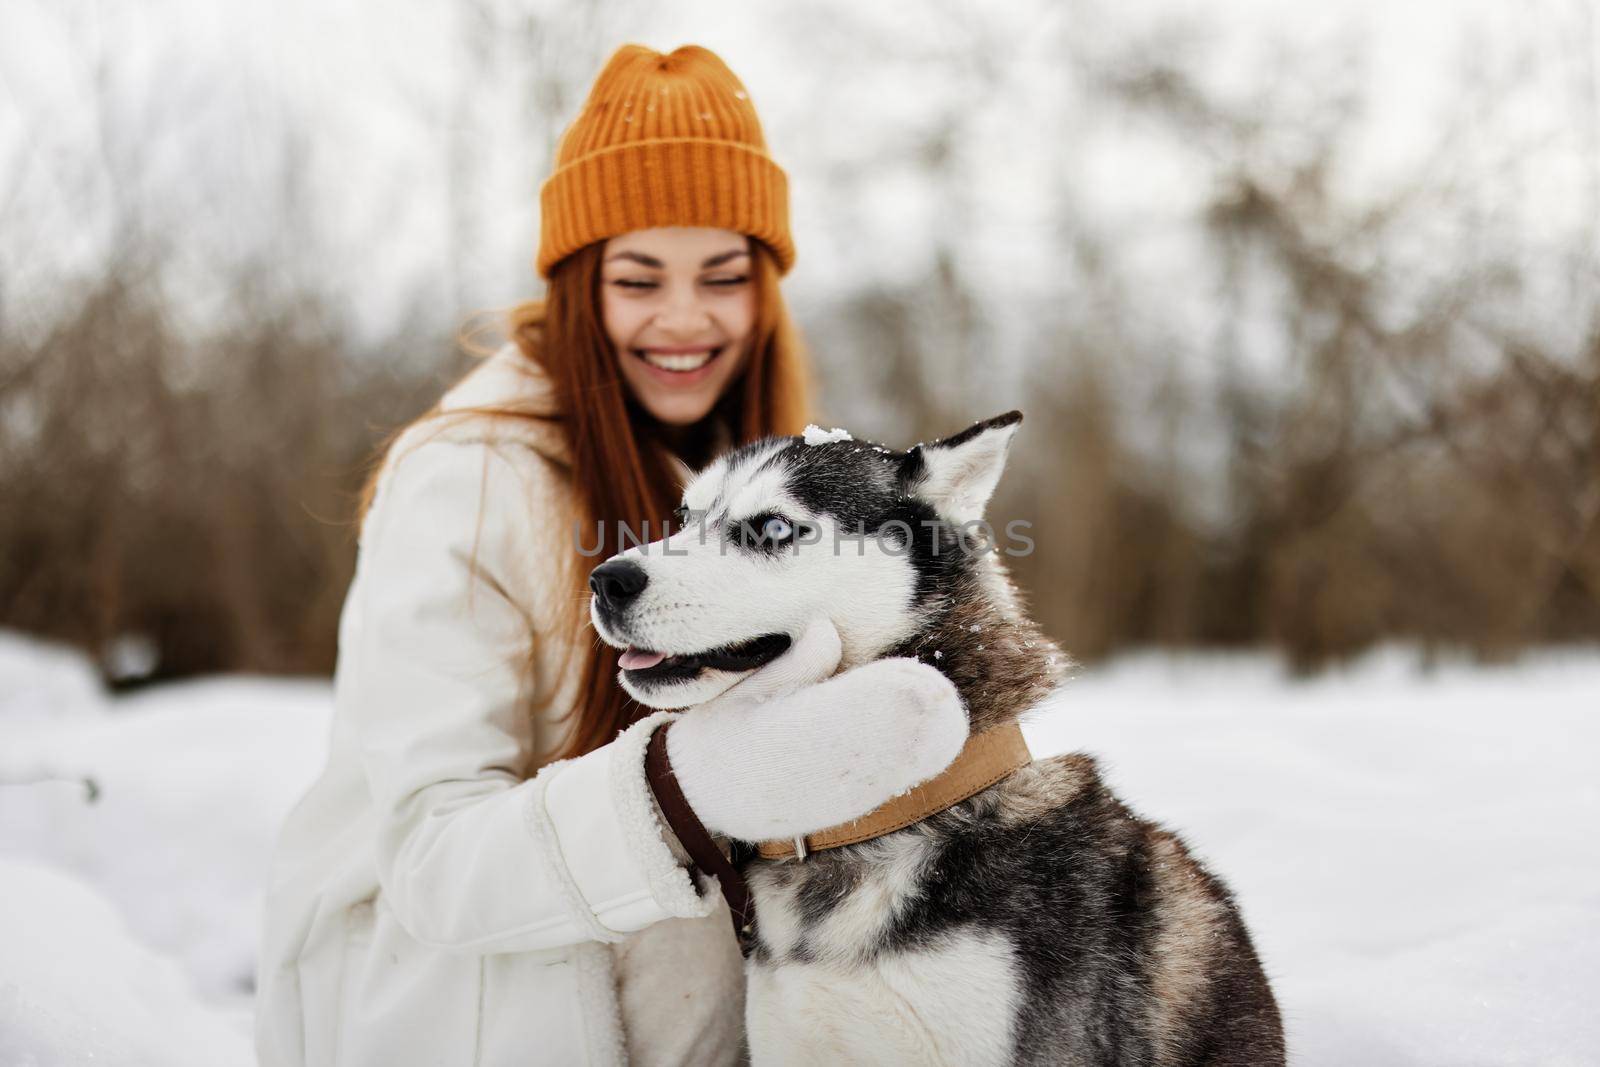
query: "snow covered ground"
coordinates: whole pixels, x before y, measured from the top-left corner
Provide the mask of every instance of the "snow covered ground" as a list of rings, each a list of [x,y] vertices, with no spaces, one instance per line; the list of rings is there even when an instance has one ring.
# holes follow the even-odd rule
[[[1294,1063],[1310,1065],[1600,1064],[1600,654],[1546,654],[1515,668],[1489,669],[1450,664],[1425,677],[1415,656],[1387,649],[1338,674],[1293,684],[1266,657],[1129,658],[1078,679],[1052,714],[1027,729],[1035,754],[1080,749],[1095,753],[1112,785],[1133,808],[1178,830],[1236,892],[1284,1012]]]
[[[1288,681],[1268,656],[1133,656],[1081,675],[1052,710],[1026,725],[1036,755],[1078,748],[1097,754],[1110,781],[1134,809],[1178,829],[1236,890],[1285,1012],[1296,1064],[1600,1064],[1600,652],[1543,653],[1512,669],[1446,664],[1424,674],[1410,653],[1388,650],[1311,682]],[[317,771],[324,749],[331,690],[325,682],[229,677],[161,687],[113,701],[74,654],[0,633],[0,881],[0,1064],[249,1064],[250,980],[262,880],[277,822]]]

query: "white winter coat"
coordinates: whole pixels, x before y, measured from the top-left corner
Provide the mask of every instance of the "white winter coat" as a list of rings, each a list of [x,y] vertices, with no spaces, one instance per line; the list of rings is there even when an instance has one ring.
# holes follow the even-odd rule
[[[581,656],[563,674],[556,603],[571,595],[556,568],[572,550],[573,510],[565,444],[555,426],[510,428],[479,417],[436,433],[445,420],[412,428],[391,447],[360,536],[357,567],[341,614],[330,754],[326,769],[285,821],[273,859],[258,971],[256,1042],[261,1067],[737,1062],[742,1054],[743,974],[724,901],[689,875],[680,845],[663,829],[642,771],[644,742],[666,714],[656,712],[592,754],[540,767],[561,739],[549,717],[531,723],[529,705],[569,708]],[[445,395],[444,409],[548,396],[548,384],[508,345]],[[555,631],[533,640],[531,625]]]

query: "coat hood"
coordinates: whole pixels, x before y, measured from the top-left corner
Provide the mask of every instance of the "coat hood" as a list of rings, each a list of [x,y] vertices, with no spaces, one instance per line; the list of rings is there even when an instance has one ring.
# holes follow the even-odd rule
[[[540,419],[482,418],[463,419],[440,434],[452,440],[510,440],[525,444],[562,467],[571,467],[571,453],[552,383],[537,363],[525,356],[515,343],[508,343],[483,361],[443,395],[435,408],[440,413],[484,406],[500,407],[531,415],[548,416]]]

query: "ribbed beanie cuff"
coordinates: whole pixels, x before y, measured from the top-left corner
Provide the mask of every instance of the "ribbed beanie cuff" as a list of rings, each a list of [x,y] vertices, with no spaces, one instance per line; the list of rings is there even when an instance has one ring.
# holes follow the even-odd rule
[[[783,170],[768,156],[742,143],[687,138],[625,144],[595,152],[557,171],[541,189],[541,236],[538,271],[547,278],[554,263],[587,244],[634,230],[664,226],[701,226],[727,229],[759,238],[773,249],[782,273],[791,268],[795,254],[789,231],[787,178]]]

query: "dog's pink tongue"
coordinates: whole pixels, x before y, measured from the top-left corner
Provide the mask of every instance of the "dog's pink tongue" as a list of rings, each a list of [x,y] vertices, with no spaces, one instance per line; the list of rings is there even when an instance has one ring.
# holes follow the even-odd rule
[[[666,658],[664,652],[642,651],[630,647],[619,658],[619,666],[626,670],[645,669],[656,665]]]

